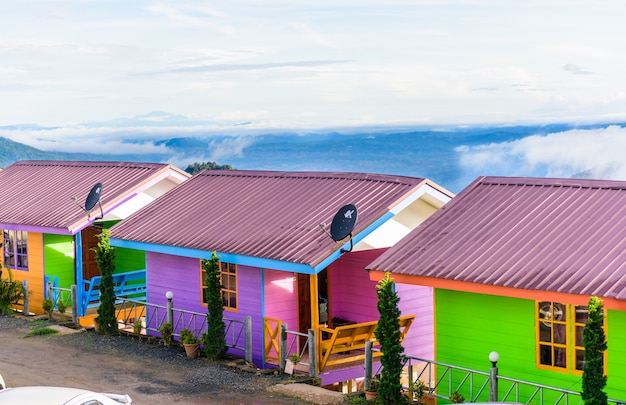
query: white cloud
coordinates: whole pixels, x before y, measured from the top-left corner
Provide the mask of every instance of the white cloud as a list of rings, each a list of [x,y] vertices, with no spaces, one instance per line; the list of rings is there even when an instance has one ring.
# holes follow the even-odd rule
[[[544,135],[534,135],[510,142],[488,144],[470,147],[466,146],[457,148],[460,158],[460,163],[468,182],[473,178],[483,175],[494,175],[540,177],[576,177],[613,180],[626,180],[626,161],[623,156],[626,149],[626,129],[618,126],[611,126],[599,129],[572,130]]]
[[[100,121],[158,110],[190,116],[254,115],[259,111],[266,112],[264,120],[290,127],[295,121],[307,126],[327,126],[339,122],[358,122],[363,117],[382,123],[469,123],[538,121],[589,118],[617,114],[626,118],[624,103],[613,95],[626,93],[626,58],[623,51],[625,2],[577,2],[575,7],[564,1],[499,2],[495,1],[326,0],[293,2],[284,0],[219,2],[133,0],[104,2],[76,0],[51,1],[27,0],[0,3],[0,61],[0,125],[31,123],[46,125]]]

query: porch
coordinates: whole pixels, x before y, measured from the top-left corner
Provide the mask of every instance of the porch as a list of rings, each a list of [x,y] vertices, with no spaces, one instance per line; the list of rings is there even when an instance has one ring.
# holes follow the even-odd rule
[[[366,347],[370,342],[373,347],[379,347],[375,334],[377,326],[377,321],[347,324],[334,327],[320,326],[316,329],[310,329],[308,334],[288,330],[287,325],[280,320],[271,318],[264,318],[264,333],[265,337],[264,358],[266,363],[283,369],[288,358],[294,354],[298,355],[300,360],[296,366],[296,370],[322,379],[322,385],[364,377],[363,364],[366,357]],[[406,336],[415,319],[415,315],[400,316],[401,341]],[[373,352],[374,360],[383,354],[378,350]]]

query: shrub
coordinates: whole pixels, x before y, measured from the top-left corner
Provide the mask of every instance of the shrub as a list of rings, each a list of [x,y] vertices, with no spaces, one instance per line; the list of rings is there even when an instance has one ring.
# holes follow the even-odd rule
[[[460,393],[459,394],[458,390],[454,390],[456,391],[451,392],[450,397],[450,401],[453,403],[462,403],[465,401],[465,397]]]
[[[582,379],[582,395],[585,405],[606,405],[608,402],[608,396],[603,390],[606,385],[606,377],[604,374],[604,352],[607,348],[607,344],[603,326],[604,322],[603,301],[597,297],[593,296],[589,299],[588,308],[588,319],[583,331],[583,336],[585,351],[585,364]]]
[[[99,241],[96,248],[92,248],[96,253],[96,262],[102,275],[100,287],[100,304],[97,311],[98,315],[95,320],[98,324],[98,333],[106,335],[114,335],[118,333],[118,325],[115,313],[115,295],[113,281],[113,275],[115,268],[115,249],[111,247],[109,237],[111,232],[107,229],[103,229],[101,234],[98,237]]]
[[[0,315],[7,315],[13,313],[13,311],[10,305],[17,302],[23,298],[25,292],[22,284],[18,281],[13,280],[13,276],[11,270],[7,267],[8,278],[3,280],[2,276],[3,272],[0,267]]]
[[[388,272],[385,277],[379,281],[376,287],[378,299],[377,308],[380,315],[375,333],[376,337],[380,344],[383,354],[381,358],[381,364],[383,368],[381,373],[380,384],[378,391],[378,401],[387,404],[397,404],[402,402],[402,385],[400,379],[403,367],[403,355],[404,349],[401,343],[400,323],[399,318],[401,313],[398,307],[398,303],[400,299],[393,287],[393,282]]]
[[[186,328],[185,328],[180,331],[180,342],[183,344],[195,344],[200,343],[200,341],[193,333],[190,329]]]
[[[54,309],[54,303],[52,299],[50,298],[45,298],[43,301],[42,305],[43,309],[47,315],[48,316],[48,320],[52,320],[52,313]]]
[[[162,324],[162,325],[158,330],[161,334],[163,343],[166,347],[170,347],[172,342],[173,334],[173,328],[171,323],[170,322],[166,322]]]
[[[142,321],[141,318],[136,318],[134,321],[133,326],[133,330],[134,334],[139,335],[141,334],[143,327]]]
[[[66,306],[65,302],[61,299],[60,298],[57,304],[57,309],[59,313],[64,314],[66,311],[67,306]]]
[[[224,310],[221,291],[222,287],[220,274],[219,259],[215,251],[213,250],[211,260],[202,260],[202,266],[207,275],[206,284],[207,288],[205,290],[208,311],[207,320],[207,331],[203,342],[207,358],[212,359],[222,358],[226,352],[225,325],[223,318],[223,312]]]

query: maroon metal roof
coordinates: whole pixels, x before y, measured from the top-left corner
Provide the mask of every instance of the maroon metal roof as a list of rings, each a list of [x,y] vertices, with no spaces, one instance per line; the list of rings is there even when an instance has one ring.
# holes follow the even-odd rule
[[[572,179],[483,177],[479,178],[382,256],[369,265],[368,269],[412,276],[421,276],[522,289],[601,296],[609,298],[626,299],[626,182]]]
[[[170,164],[112,162],[44,161],[19,161],[0,171],[0,225],[5,227],[10,225],[50,228],[63,233],[76,233],[78,224],[86,225],[87,214],[77,204],[83,206],[88,193],[95,184],[103,183],[101,200],[104,211],[130,196],[144,184],[172,168]],[[97,206],[91,212],[96,213]],[[76,204],[71,200],[76,198]]]
[[[338,209],[350,202],[358,207],[358,220],[354,231],[355,235],[388,212],[390,208],[412,193],[425,180],[420,178],[384,175],[349,173],[246,171],[204,171],[183,183],[153,203],[112,228],[112,238],[152,244],[226,253],[289,262],[315,265],[337,248],[337,244],[319,227],[324,222],[329,227]]]

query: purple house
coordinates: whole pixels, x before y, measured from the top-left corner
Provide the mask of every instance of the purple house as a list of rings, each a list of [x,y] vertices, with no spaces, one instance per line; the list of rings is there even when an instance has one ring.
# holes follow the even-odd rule
[[[200,259],[209,259],[214,250],[219,256],[223,286],[222,294],[225,306],[224,318],[239,319],[250,317],[252,324],[252,358],[257,367],[274,367],[279,346],[276,341],[278,326],[286,324],[289,330],[305,333],[310,329],[316,330],[317,368],[324,384],[363,377],[362,361],[350,371],[349,365],[322,356],[336,344],[326,339],[342,327],[353,332],[361,324],[364,330],[377,319],[375,282],[370,280],[364,267],[451,199],[452,194],[426,179],[388,175],[352,173],[245,171],[203,171],[161,198],[112,228],[111,245],[145,251],[148,285],[148,303],[166,304],[166,292],[172,291],[176,308],[206,313],[204,298],[204,277]],[[432,326],[432,288],[406,285],[399,286],[403,314],[406,318],[405,349],[412,354],[427,357],[433,354],[432,327],[410,329],[411,322],[423,322]],[[336,212],[349,203],[357,207],[358,217],[351,236],[337,242],[328,234]],[[340,368],[344,374],[332,371]]]

